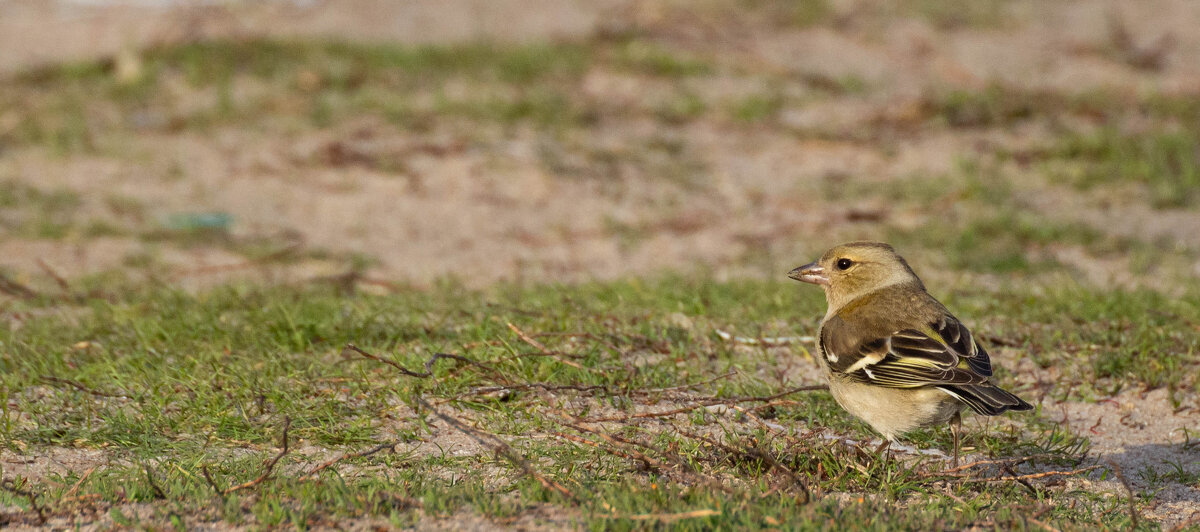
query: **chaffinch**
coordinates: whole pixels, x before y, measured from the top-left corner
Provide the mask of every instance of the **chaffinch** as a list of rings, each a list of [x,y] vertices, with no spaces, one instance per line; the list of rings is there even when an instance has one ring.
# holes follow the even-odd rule
[[[841,406],[883,435],[885,447],[902,434],[918,428],[949,423],[954,440],[954,465],[958,463],[961,423],[960,412],[967,407],[979,414],[993,416],[1012,410],[1030,410],[1032,406],[1013,394],[989,382],[994,371],[987,351],[972,336],[970,331],[927,291],[921,280],[890,245],[874,242],[853,242],[833,247],[818,260],[790,271],[789,278],[822,286],[829,306],[819,328],[820,361],[828,377],[831,394]]]

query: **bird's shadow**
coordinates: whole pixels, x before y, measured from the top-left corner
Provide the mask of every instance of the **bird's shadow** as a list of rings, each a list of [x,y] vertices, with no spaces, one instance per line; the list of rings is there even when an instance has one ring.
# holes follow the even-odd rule
[[[1104,466],[1113,473],[1106,478],[1129,484],[1130,489],[1141,496],[1164,502],[1185,501],[1200,502],[1200,441],[1189,444],[1173,443],[1154,443],[1127,446],[1117,452],[1108,453],[1098,452],[1088,459]]]

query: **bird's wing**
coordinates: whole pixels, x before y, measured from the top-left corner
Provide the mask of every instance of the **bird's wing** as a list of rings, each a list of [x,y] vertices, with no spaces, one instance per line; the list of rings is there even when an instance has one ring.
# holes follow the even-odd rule
[[[947,313],[942,315],[940,322],[932,326],[933,330],[947,347],[958,355],[969,367],[972,371],[985,377],[992,376],[992,368],[989,355],[983,347],[975,341],[969,329],[953,316]]]
[[[831,370],[857,381],[892,388],[911,388],[934,385],[969,384],[984,384],[992,373],[990,361],[986,351],[973,340],[968,329],[952,316],[947,315],[936,322],[920,327],[905,328],[887,334],[862,336],[854,333],[847,323],[835,316],[830,318],[822,329],[821,346]]]

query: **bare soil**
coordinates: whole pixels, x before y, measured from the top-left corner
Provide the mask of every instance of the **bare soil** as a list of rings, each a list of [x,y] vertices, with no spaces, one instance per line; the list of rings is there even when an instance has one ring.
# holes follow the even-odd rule
[[[1041,123],[953,130],[921,126],[860,141],[878,125],[917,120],[929,91],[984,88],[991,84],[1079,95],[1092,91],[1188,93],[1200,87],[1200,40],[1200,8],[1185,0],[1163,0],[1134,4],[1095,2],[1013,2],[999,21],[979,27],[917,17],[887,17],[857,2],[836,2],[834,27],[796,27],[736,12],[715,3],[689,10],[674,2],[544,2],[525,0],[390,3],[366,0],[161,7],[151,2],[105,4],[9,0],[0,4],[0,74],[51,62],[111,57],[131,48],[198,38],[328,36],[353,40],[428,43],[585,39],[630,27],[727,65],[744,65],[806,79],[862,82],[869,90],[817,98],[780,110],[781,127],[754,128],[714,119],[672,126],[636,118],[597,121],[572,141],[621,159],[663,141],[681,147],[673,162],[595,167],[596,160],[566,164],[605,174],[593,179],[567,178],[546,166],[547,151],[563,146],[533,129],[490,128],[445,121],[426,131],[402,130],[372,119],[280,134],[236,125],[198,133],[144,134],[123,140],[120,151],[64,157],[37,147],[10,147],[0,161],[0,176],[81,194],[81,211],[102,220],[114,217],[105,199],[118,196],[146,205],[142,223],[153,226],[174,213],[221,212],[232,214],[234,235],[295,235],[309,249],[371,257],[377,277],[421,284],[452,275],[478,287],[502,280],[581,280],[684,270],[710,271],[720,276],[770,275],[842,238],[879,236],[880,227],[912,227],[936,212],[894,212],[885,204],[832,201],[821,191],[842,179],[880,183],[948,173],[962,160],[1004,149],[1021,150],[1049,138]],[[110,270],[149,252],[182,270],[183,284],[221,282],[227,272],[209,267],[244,262],[218,246],[189,246],[186,251],[115,236],[50,240],[0,238],[0,266],[40,275],[39,258],[67,276]],[[1095,198],[1026,177],[1020,167],[1006,169],[1007,178],[1039,185],[1026,198],[1036,211],[1089,224],[1102,232],[1199,245],[1200,213],[1192,210],[1157,211],[1134,204],[1100,211]],[[597,69],[583,83],[588,96],[613,109],[655,99],[662,81]],[[690,91],[720,101],[733,100],[762,90],[753,76],[686,79]],[[358,165],[330,164],[321,154],[335,148],[404,158],[404,173]],[[341,265],[310,259],[285,268],[295,278],[327,274]],[[1095,278],[1134,281],[1120,262],[1084,268]],[[1127,56],[1141,52],[1158,58],[1150,69]],[[690,187],[662,178],[666,172],[704,185]],[[617,227],[636,231],[634,243]]]

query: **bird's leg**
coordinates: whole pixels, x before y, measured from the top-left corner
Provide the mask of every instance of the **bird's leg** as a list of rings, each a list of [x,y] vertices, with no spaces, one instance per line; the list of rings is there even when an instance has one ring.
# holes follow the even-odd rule
[[[949,425],[953,438],[953,452],[952,467],[957,469],[959,461],[960,445],[961,421],[961,416],[959,412],[955,412],[949,421]]]
[[[893,440],[885,438],[884,440],[874,451],[876,455],[883,455],[885,461],[889,458],[890,452],[887,456],[882,454],[888,451],[891,444]]]

